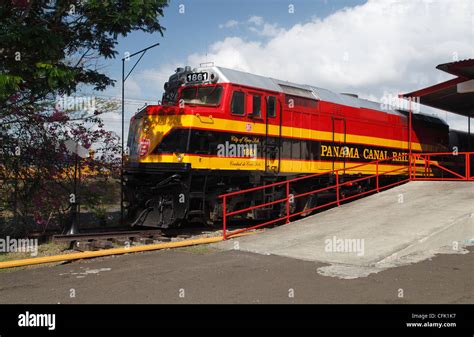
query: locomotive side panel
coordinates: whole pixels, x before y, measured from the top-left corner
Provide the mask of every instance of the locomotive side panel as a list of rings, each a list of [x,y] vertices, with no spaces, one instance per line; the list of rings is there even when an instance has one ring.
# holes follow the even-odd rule
[[[207,223],[219,222],[222,211],[217,196],[226,192],[247,188],[311,173],[321,173],[409,153],[408,117],[405,113],[390,110],[384,111],[376,103],[333,93],[323,89],[289,83],[251,74],[213,67],[208,69],[181,68],[170,80],[166,88],[166,105],[148,106],[131,121],[129,141],[130,153],[126,168],[127,194],[134,223],[148,226],[169,227],[197,218]],[[413,151],[440,148],[445,142],[447,128],[431,120],[419,118],[414,121],[415,131],[411,136]],[[267,201],[280,199],[283,191],[275,190],[265,195],[255,194],[233,202],[227,211],[244,208],[263,200]],[[265,210],[249,212],[243,216],[250,218],[268,218],[281,212],[278,205]],[[376,165],[367,165],[362,168],[344,170],[343,180],[352,175],[370,175],[376,172]],[[387,171],[406,166],[408,161],[404,157],[378,165],[379,169]],[[302,198],[290,207],[293,212],[315,204],[318,198]],[[329,178],[315,180],[311,186],[294,186],[303,191],[311,187],[321,187],[330,183]],[[399,179],[400,172],[390,173],[393,179]],[[355,184],[354,188],[366,188]]]

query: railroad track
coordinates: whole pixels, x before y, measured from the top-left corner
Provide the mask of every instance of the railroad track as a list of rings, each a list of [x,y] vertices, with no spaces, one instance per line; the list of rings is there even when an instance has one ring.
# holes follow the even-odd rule
[[[124,230],[104,232],[87,233],[83,233],[72,235],[52,235],[52,241],[56,243],[69,244],[70,249],[85,251],[112,248],[116,246],[134,245],[160,243],[172,241],[176,239],[192,238],[210,236],[218,234],[219,230],[211,230],[205,227],[196,227],[192,228],[186,228],[167,230],[157,229],[135,230]]]
[[[109,227],[109,230],[103,228],[97,229],[73,235],[58,234],[54,235],[50,235],[48,241],[63,244],[68,244],[70,249],[85,251],[96,250],[135,245],[162,243],[183,239],[195,239],[222,235],[222,228],[212,228],[201,225],[195,224],[189,226],[185,226],[169,229],[143,229],[139,230],[128,227]],[[247,227],[253,223],[238,221],[237,222],[228,224],[228,230],[243,228]]]
[[[89,233],[84,233],[72,235],[53,235],[53,242],[63,242],[80,241],[89,240],[106,239],[119,238],[144,237],[149,237],[157,235],[163,235],[163,230],[140,230],[136,231],[113,231],[109,232]]]

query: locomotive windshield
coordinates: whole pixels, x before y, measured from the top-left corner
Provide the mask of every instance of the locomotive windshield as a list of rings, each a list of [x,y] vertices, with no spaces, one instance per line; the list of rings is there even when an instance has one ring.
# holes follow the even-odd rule
[[[185,104],[200,105],[209,105],[216,106],[220,104],[221,97],[222,93],[222,86],[209,86],[199,87],[193,86],[195,87],[190,87],[184,88],[181,92],[181,98]]]

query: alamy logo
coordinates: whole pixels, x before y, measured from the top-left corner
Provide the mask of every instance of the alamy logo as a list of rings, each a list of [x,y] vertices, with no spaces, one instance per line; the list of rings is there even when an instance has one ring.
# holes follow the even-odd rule
[[[20,314],[18,317],[18,327],[46,327],[50,330],[55,330],[55,314],[36,314],[30,313],[26,310],[25,314]]]
[[[36,256],[38,252],[38,239],[16,239],[6,236],[6,238],[0,238],[0,252],[3,253],[29,252],[32,256]]]
[[[408,97],[407,99],[403,99],[398,96],[398,94],[394,94],[385,92],[380,100],[381,102],[380,106],[382,110],[386,111],[391,110],[402,110],[407,111],[411,110],[413,112],[420,112],[420,97]]]
[[[223,144],[217,144],[217,157],[238,157],[257,158],[257,144],[246,143],[246,144],[241,143],[237,144],[227,141]]]
[[[366,254],[364,249],[365,245],[364,239],[342,239],[334,236],[325,240],[325,252],[352,253],[356,253],[358,257]]]
[[[57,110],[62,111],[86,111],[92,114],[96,109],[96,101],[95,97],[91,96],[56,96],[56,104],[55,106]]]

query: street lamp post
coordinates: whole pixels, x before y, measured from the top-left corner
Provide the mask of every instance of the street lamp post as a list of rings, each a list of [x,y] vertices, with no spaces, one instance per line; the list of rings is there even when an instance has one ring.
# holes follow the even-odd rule
[[[412,97],[410,97],[409,100],[409,112],[408,110],[409,116],[409,127],[408,131],[409,135],[409,178],[411,180],[414,178],[412,170],[412,138],[413,122],[412,103]],[[414,165],[415,167],[415,175],[416,173],[416,165]]]
[[[124,159],[124,88],[125,82],[140,61],[146,52],[148,50],[159,45],[159,43],[150,46],[132,54],[126,57],[122,58],[122,93],[121,112],[122,116],[121,135],[121,190],[120,188],[121,196],[121,224],[124,225],[124,190],[123,192],[124,184],[124,180],[123,176],[124,170],[123,171]],[[125,77],[125,61],[127,61],[132,57],[137,55],[141,54],[139,58],[127,75]]]

